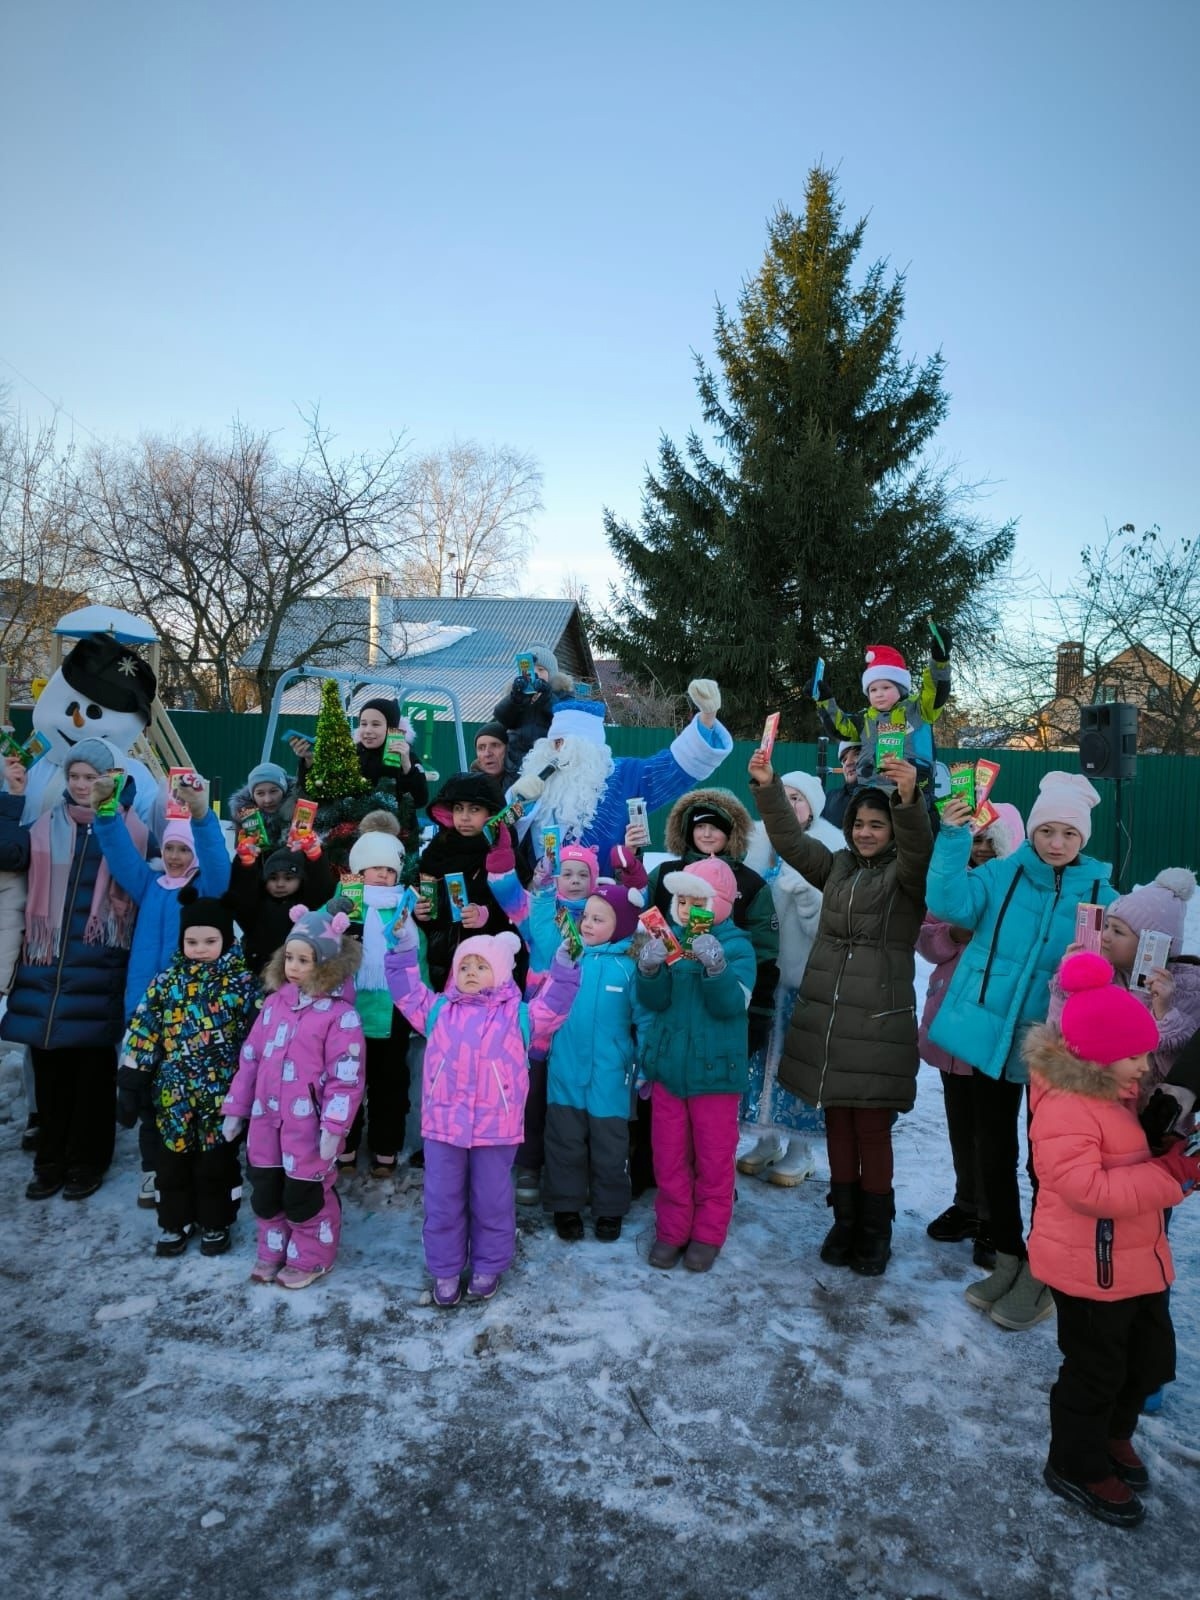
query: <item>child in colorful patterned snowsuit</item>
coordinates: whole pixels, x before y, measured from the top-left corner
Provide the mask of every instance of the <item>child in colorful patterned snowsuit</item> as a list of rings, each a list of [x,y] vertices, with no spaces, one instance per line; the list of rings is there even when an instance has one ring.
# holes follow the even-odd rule
[[[456,947],[445,992],[440,996],[420,979],[416,929],[411,918],[392,930],[393,949],[385,960],[388,982],[395,1002],[425,1039],[421,1127],[425,1152],[424,1219],[423,1237],[427,1265],[435,1281],[434,1302],[449,1308],[461,1299],[461,1273],[470,1262],[469,1296],[490,1299],[515,1254],[515,1201],[511,1175],[514,1154],[521,1141],[528,1080],[527,1051],[532,1034],[548,1038],[564,1021],[579,986],[580,971],[561,950],[539,995],[527,1006],[512,976],[520,939],[511,931],[470,937]]]
[[[814,695],[822,720],[839,740],[852,740],[861,746],[857,764],[857,783],[890,792],[895,782],[883,775],[877,744],[881,733],[903,734],[904,742],[902,758],[918,767],[919,786],[932,806],[932,777],[935,758],[932,727],[951,695],[950,653],[951,639],[949,627],[931,628],[931,663],[923,670],[919,691],[913,693],[912,676],[901,652],[888,645],[874,645],[867,647],[862,682],[869,704],[854,714],[841,710],[824,679],[814,685]]]
[[[218,1255],[227,1251],[241,1193],[241,1176],[236,1147],[222,1138],[222,1104],[232,1081],[240,1050],[258,1008],[258,983],[246,966],[235,939],[232,912],[220,899],[201,897],[188,885],[177,892],[180,909],[179,949],[167,968],[152,980],[135,1010],[125,1039],[118,1074],[118,1121],[131,1128],[147,1093],[153,1109],[156,1146],[154,1167],[159,1233],[156,1255],[182,1255],[193,1232],[200,1229],[202,1255]]]
[[[300,1290],[332,1269],[340,1236],[340,1206],[334,1186],[336,1158],[355,1117],[364,1087],[362,1025],[355,1007],[354,975],[363,959],[360,942],[346,936],[348,902],[336,900],[322,912],[293,907],[293,930],[262,976],[268,996],[241,1053],[240,1065],[223,1107],[225,1138],[232,1143],[249,1123],[247,1147],[254,1210],[258,1220],[258,1253],[251,1279]]]

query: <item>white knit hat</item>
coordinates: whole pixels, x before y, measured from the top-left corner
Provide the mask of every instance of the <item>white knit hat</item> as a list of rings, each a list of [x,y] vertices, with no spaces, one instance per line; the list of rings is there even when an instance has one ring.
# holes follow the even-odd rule
[[[1074,827],[1081,834],[1084,844],[1088,842],[1091,832],[1091,811],[1100,801],[1100,795],[1084,775],[1052,770],[1045,774],[1039,783],[1039,793],[1029,814],[1026,824],[1027,837],[1032,838],[1035,829],[1044,823],[1056,822]]]
[[[799,771],[795,771],[782,775],[781,782],[784,787],[795,789],[802,794],[808,803],[813,819],[821,816],[826,800],[826,796],[819,779],[814,775]]]
[[[352,847],[349,856],[349,865],[351,872],[358,873],[369,867],[381,867],[394,869],[398,877],[403,872],[405,853],[399,840],[391,835],[380,831],[372,831],[359,836]]]
[[[1187,868],[1168,868],[1161,871],[1150,884],[1137,888],[1113,902],[1106,908],[1106,915],[1121,918],[1135,934],[1150,929],[1169,934],[1171,938],[1170,955],[1177,958],[1182,952],[1187,906],[1196,889],[1196,876]]]

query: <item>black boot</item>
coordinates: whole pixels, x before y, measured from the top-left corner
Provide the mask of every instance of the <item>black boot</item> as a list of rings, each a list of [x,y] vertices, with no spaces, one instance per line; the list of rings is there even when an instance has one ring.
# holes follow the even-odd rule
[[[854,1240],[854,1233],[860,1199],[860,1189],[858,1183],[832,1183],[825,1203],[833,1209],[835,1220],[820,1249],[820,1259],[830,1265],[845,1266],[850,1264]]]
[[[892,1221],[895,1213],[893,1192],[882,1195],[867,1193],[860,1194],[858,1220],[855,1226],[850,1266],[861,1275],[881,1275],[884,1271],[891,1252]]]

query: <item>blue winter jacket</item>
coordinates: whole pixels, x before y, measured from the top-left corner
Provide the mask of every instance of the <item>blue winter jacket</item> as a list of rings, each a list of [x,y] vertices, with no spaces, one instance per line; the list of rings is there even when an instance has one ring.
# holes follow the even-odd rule
[[[685,1099],[704,1094],[745,1092],[748,1086],[748,1036],[747,1009],[757,974],[754,949],[747,935],[728,918],[711,929],[724,947],[727,964],[722,972],[710,978],[696,960],[682,959],[648,977],[638,972],[637,993],[640,1004],[651,1013],[640,1048],[641,1070],[647,1080],[661,1082],[673,1095]]]
[[[1075,933],[1076,906],[1086,902],[1107,904],[1116,898],[1109,865],[1084,855],[1060,872],[1043,863],[1027,840],[1009,857],[990,860],[970,871],[967,867],[971,845],[970,830],[943,823],[937,836],[927,881],[926,901],[931,916],[973,931],[929,1033],[930,1040],[994,1079],[1027,1082],[1021,1047],[1027,1027],[1046,1018],[1050,999],[1049,983]]]
[[[118,1045],[124,1031],[124,987],[130,951],[84,941],[96,879],[103,857],[92,825],[78,827],[68,886],[59,957],[47,964],[30,964],[22,954],[0,1031],[4,1040],[45,1050],[92,1049]],[[19,824],[24,798],[0,795],[0,870],[28,870],[30,858],[30,830]]]
[[[179,890],[164,889],[159,882],[164,870],[150,867],[135,847],[123,822],[117,818],[97,817],[94,828],[112,876],[139,907],[130,950],[124,1001],[126,1021],[131,1017],[153,980],[171,964],[180,949],[180,921]],[[219,819],[211,810],[192,829],[199,871],[189,880],[189,886],[205,897],[221,897],[230,885],[230,861]]]
[[[638,1002],[636,965],[629,953],[629,939],[585,948],[579,961],[582,982],[567,1018],[552,1040],[548,1063],[548,1102],[587,1111],[591,1116],[629,1119],[632,1109],[632,1091],[636,1054],[635,1026],[645,1027],[650,1015]]]

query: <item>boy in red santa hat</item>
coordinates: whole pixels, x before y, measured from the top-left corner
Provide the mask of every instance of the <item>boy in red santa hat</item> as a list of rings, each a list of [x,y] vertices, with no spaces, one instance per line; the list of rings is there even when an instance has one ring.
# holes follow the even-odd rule
[[[841,710],[824,678],[814,683],[813,694],[823,721],[840,740],[851,740],[861,745],[857,766],[858,785],[890,790],[895,785],[879,773],[884,754],[896,755],[917,766],[921,791],[931,795],[935,754],[932,727],[951,695],[950,655],[951,635],[948,626],[930,624],[931,662],[922,672],[919,691],[913,693],[912,676],[901,652],[886,644],[867,646],[862,682],[869,704],[855,714]],[[881,734],[904,734],[904,751],[876,749]]]

